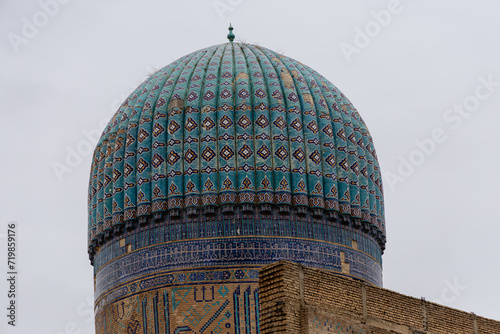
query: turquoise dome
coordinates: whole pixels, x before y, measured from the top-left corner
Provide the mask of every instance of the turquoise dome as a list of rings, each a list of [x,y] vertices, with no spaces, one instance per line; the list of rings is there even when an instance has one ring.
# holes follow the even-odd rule
[[[361,117],[346,97],[331,83],[312,69],[295,60],[263,47],[241,43],[226,43],[199,50],[181,58],[153,74],[130,94],[110,121],[96,147],[91,168],[89,191],[89,252],[91,259],[106,241],[144,226],[220,215],[226,219],[255,215],[274,217],[295,216],[314,224],[319,221],[351,229],[368,237],[369,242],[360,242],[358,247],[381,263],[380,257],[385,247],[385,230],[383,196],[380,170],[371,136]],[[312,239],[323,238],[319,231]],[[181,238],[190,239],[188,230]],[[340,237],[337,242],[351,245]]]

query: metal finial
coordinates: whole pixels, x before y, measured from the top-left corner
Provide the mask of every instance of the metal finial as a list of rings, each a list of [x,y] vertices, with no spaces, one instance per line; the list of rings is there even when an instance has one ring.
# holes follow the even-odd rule
[[[230,23],[229,29],[228,27],[229,33],[227,36],[227,38],[228,38],[230,42],[234,42],[233,41],[235,37],[235,36],[232,31],[233,29],[232,25]]]

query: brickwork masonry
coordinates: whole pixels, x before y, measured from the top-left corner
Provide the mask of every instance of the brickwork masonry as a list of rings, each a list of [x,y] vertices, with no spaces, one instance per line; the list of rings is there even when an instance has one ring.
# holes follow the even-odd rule
[[[261,268],[259,274],[260,310],[260,334],[278,333],[295,334],[324,334],[328,333],[363,334],[382,334],[391,333],[414,334],[500,334],[500,322],[416,298],[407,296],[385,289],[368,285],[364,282],[346,277],[323,270],[307,268],[292,262],[280,261]]]

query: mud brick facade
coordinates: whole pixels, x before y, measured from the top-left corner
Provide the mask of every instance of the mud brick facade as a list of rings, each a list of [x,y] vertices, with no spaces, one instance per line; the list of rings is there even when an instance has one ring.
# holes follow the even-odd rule
[[[260,308],[260,334],[280,333],[293,334],[325,334],[335,333],[358,334],[383,334],[390,333],[415,334],[500,334],[500,322],[496,321],[420,299],[407,296],[357,280],[319,269],[308,268],[292,262],[281,261],[261,268],[259,274]]]

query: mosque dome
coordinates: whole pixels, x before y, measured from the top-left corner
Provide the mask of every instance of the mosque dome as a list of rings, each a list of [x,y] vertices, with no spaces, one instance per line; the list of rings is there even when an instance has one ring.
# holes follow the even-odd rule
[[[363,120],[350,102],[334,85],[308,66],[264,47],[231,41],[194,52],[181,58],[153,74],[130,94],[110,121],[96,147],[91,168],[89,187],[89,254],[96,272],[121,256],[148,247],[168,247],[169,260],[159,270],[242,264],[262,265],[283,259],[299,262],[307,266],[331,270],[382,286],[381,256],[385,247],[385,229],[383,195],[380,170],[371,136]],[[205,242],[215,246],[206,256],[199,253],[190,258],[184,254],[176,257],[175,249],[189,245],[198,250],[205,249]],[[101,293],[115,284],[102,271],[97,283],[107,285],[97,289]]]

